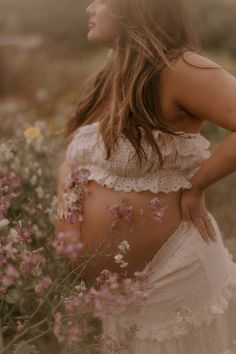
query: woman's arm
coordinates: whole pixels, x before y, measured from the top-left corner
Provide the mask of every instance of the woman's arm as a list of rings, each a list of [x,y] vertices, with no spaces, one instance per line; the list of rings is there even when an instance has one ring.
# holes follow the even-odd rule
[[[225,138],[212,154],[210,158],[203,163],[200,169],[190,180],[192,184],[192,188],[196,190],[203,191],[210,185],[231,173],[236,171],[236,132],[232,132],[230,135]]]
[[[195,188],[204,189],[215,182],[236,170],[236,82],[236,78],[213,62],[205,57],[190,53],[185,59],[196,66],[215,66],[217,69],[204,69],[192,67],[185,63],[181,58],[175,66],[176,71],[172,74],[174,78],[173,82],[176,83],[174,98],[177,103],[192,114],[196,119],[209,121],[232,132],[225,138],[221,144],[206,162],[199,171],[191,180],[192,183]]]
[[[186,56],[186,60],[194,65],[201,66],[215,66],[215,69],[204,69],[193,67],[187,64],[180,58],[175,65],[175,71],[171,71],[172,81],[172,94],[176,103],[180,106],[188,111],[197,119],[201,121],[206,120],[231,131],[231,132],[221,143],[208,160],[204,161],[201,167],[198,171],[190,180],[192,184],[192,189],[184,191],[182,203],[183,219],[187,220],[191,217],[196,226],[198,226],[204,239],[212,236],[213,230],[208,218],[207,211],[204,205],[203,195],[204,191],[208,186],[235,171],[236,171],[236,78],[209,59],[194,53],[191,52]]]

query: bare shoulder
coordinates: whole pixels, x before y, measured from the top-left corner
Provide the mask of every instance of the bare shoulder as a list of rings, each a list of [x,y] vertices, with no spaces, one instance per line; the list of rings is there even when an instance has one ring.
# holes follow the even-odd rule
[[[215,73],[218,71],[225,71],[220,65],[213,60],[205,56],[196,53],[192,51],[186,51],[180,56],[172,61],[171,64],[172,67],[166,66],[163,71],[163,75],[165,78],[167,80],[177,84],[180,83],[180,79],[181,77],[185,78],[191,75],[191,78],[197,77],[199,74],[203,74],[205,78],[207,74],[212,75],[213,71]],[[206,69],[212,68],[210,71]],[[214,68],[217,69],[218,70],[214,70]]]
[[[171,63],[171,67],[166,65],[162,71],[161,76],[161,82],[165,82],[168,86],[168,91],[170,95],[174,97],[176,92],[180,90],[187,90],[186,94],[190,94],[189,90],[189,82],[201,82],[201,80],[208,80],[208,77],[216,77],[216,72],[226,72],[219,64],[205,56],[196,53],[192,51],[185,51],[182,55],[174,59]]]
[[[185,51],[182,56],[178,57],[177,60],[174,61],[174,65],[173,66],[175,70],[186,70],[190,68],[197,69],[196,66],[202,68],[207,67],[205,68],[213,67],[218,68],[222,68],[220,65],[213,60],[205,56],[192,51]]]
[[[168,79],[171,98],[172,102],[174,102],[176,106],[181,107],[189,112],[193,116],[201,121],[208,120],[217,124],[227,129],[234,129],[235,126],[236,104],[235,98],[236,94],[236,78],[230,73],[213,60],[207,57],[191,51],[187,51],[172,62],[172,68],[166,67],[165,77]]]

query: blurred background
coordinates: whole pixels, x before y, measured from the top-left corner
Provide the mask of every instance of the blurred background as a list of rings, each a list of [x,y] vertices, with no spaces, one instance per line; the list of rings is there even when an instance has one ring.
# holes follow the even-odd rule
[[[0,118],[1,122],[0,139],[9,135],[18,128],[22,121],[32,123],[38,120],[44,120],[55,135],[60,135],[65,123],[69,118],[78,98],[80,86],[83,81],[106,57],[109,48],[102,48],[87,41],[87,16],[85,9],[89,4],[88,0],[0,0]],[[186,0],[195,29],[200,38],[205,55],[218,63],[232,74],[236,75],[236,0]],[[236,195],[236,174],[234,173],[209,187],[206,193],[208,207],[219,223],[226,243],[236,256],[236,209],[235,205]],[[206,122],[201,133],[211,141],[211,150],[215,149],[224,136],[229,133]]]

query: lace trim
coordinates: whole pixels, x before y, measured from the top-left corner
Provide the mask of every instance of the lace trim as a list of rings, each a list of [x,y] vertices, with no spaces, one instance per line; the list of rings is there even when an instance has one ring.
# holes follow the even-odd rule
[[[141,191],[148,190],[152,191],[153,193],[162,192],[168,193],[172,191],[176,191],[182,188],[191,188],[192,184],[188,181],[186,177],[177,171],[173,173],[173,172],[164,170],[160,170],[158,174],[150,174],[146,176],[136,177],[122,177],[110,174],[96,166],[87,165],[83,165],[83,168],[87,169],[91,172],[87,180],[95,180],[99,184],[105,186],[109,188],[113,188],[118,191],[125,190],[123,191],[129,192],[133,190],[137,192]],[[195,173],[196,169],[190,172]]]
[[[142,323],[139,327],[136,321],[137,329],[135,335],[142,340],[145,339],[154,339],[160,341],[168,340],[174,337],[176,338],[183,335],[187,333],[192,324],[195,328],[199,328],[203,322],[210,324],[213,320],[217,314],[223,314],[227,310],[229,302],[233,295],[233,291],[236,291],[236,264],[232,261],[232,266],[229,277],[224,288],[207,304],[205,308],[196,313],[189,313],[188,309],[184,308],[179,311],[177,311],[173,322],[168,326],[163,326],[149,327],[151,326],[145,327]],[[122,326],[127,329],[131,326],[122,319]],[[227,352],[222,354],[232,354]]]

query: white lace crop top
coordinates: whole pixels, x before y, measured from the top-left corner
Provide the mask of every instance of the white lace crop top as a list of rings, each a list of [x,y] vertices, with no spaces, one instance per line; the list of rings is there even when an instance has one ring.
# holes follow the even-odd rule
[[[190,133],[182,132],[187,138],[170,135],[159,130],[153,130],[153,135],[163,156],[164,162],[161,168],[157,154],[149,144],[145,142],[143,146],[148,158],[147,162],[143,162],[140,170],[139,165],[138,156],[133,157],[135,150],[130,141],[123,135],[119,136],[118,143],[118,148],[113,151],[109,160],[105,159],[106,153],[104,144],[102,138],[98,133],[98,121],[78,128],[75,132],[72,140],[67,148],[66,157],[69,165],[88,169],[90,173],[88,180],[93,180],[102,185],[120,191],[140,191],[149,190],[155,193],[176,191],[182,188],[188,189],[192,186],[189,180],[199,169],[203,161],[209,158],[211,154],[208,149],[210,144],[208,140],[199,133]]]

